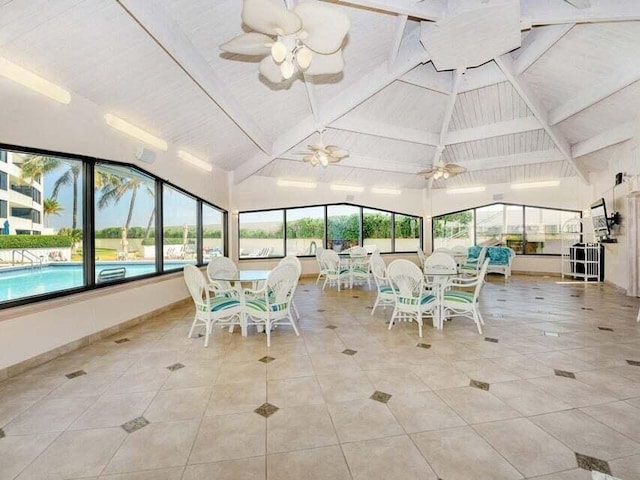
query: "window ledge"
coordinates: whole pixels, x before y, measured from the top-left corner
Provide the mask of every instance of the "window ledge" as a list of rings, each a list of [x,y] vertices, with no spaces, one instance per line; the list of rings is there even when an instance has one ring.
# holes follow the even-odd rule
[[[183,276],[182,270],[177,272],[164,274],[131,282],[122,283],[111,286],[106,286],[50,299],[9,308],[0,311],[0,322],[18,317],[35,314],[68,305],[87,301],[107,295],[142,287],[180,278]]]

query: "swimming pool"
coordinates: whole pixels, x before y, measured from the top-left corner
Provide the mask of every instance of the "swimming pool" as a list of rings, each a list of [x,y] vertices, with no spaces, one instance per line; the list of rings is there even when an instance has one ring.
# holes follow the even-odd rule
[[[83,268],[81,263],[77,262],[55,263],[40,267],[23,267],[0,269],[0,302],[12,300],[75,288],[83,287]],[[105,268],[126,267],[126,278],[155,273],[155,263],[150,261],[141,261],[137,262],[96,262],[96,274]],[[191,262],[183,261],[165,261],[165,269],[180,269]]]

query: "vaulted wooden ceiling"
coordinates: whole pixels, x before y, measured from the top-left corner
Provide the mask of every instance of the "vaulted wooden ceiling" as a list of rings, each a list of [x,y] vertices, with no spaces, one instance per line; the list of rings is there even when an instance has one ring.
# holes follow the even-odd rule
[[[640,105],[640,2],[633,0],[357,0],[327,2],[348,14],[352,26],[343,49],[346,67],[340,76],[298,79],[283,86],[275,86],[258,76],[257,63],[221,52],[218,46],[241,32],[241,0],[32,0],[28,2],[0,0],[0,54],[34,71],[94,103],[97,109],[106,109],[167,139],[170,144],[189,145],[191,150],[231,173],[236,184],[253,175],[423,188],[429,183],[414,174],[439,158],[466,166],[469,171],[446,182],[437,180],[432,187],[545,179],[578,175],[586,181],[594,163],[582,161],[586,155],[631,138]],[[520,46],[478,65],[438,71],[436,67],[465,54],[486,55],[491,52],[440,52],[435,43],[449,46],[461,38],[487,35],[474,21],[456,26],[457,35],[444,39],[433,37],[433,25],[459,22],[456,14],[467,9],[498,8],[515,4],[519,11]],[[350,150],[350,156],[337,165],[325,169],[305,164],[298,153],[316,139],[320,128],[326,128],[324,140]],[[12,91],[5,80],[0,79],[0,92]]]

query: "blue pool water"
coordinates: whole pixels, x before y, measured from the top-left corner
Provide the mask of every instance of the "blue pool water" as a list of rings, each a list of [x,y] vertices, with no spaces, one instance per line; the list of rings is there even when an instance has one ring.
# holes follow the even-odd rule
[[[60,263],[47,265],[40,268],[25,267],[0,269],[0,302],[80,287],[83,285],[83,272],[81,263]],[[96,275],[104,268],[126,267],[126,278],[153,273],[155,269],[155,263],[151,262],[96,262]],[[190,262],[182,261],[165,261],[165,270],[180,269]]]

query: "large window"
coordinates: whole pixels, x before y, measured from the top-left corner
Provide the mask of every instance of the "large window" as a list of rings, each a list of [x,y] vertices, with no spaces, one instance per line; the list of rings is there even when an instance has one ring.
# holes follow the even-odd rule
[[[239,213],[239,236],[240,248],[239,253],[241,258],[284,257],[284,210],[275,210],[270,211],[243,213]]]
[[[161,263],[166,271],[177,270],[187,263],[202,263],[205,257],[223,253],[226,245],[224,223],[226,216],[224,212],[133,166],[83,157],[70,158],[56,153],[32,153],[20,147],[0,149],[3,171],[6,175],[7,190],[0,193],[0,309],[41,299],[94,288],[115,282],[124,282],[136,277],[162,274]],[[157,198],[162,193],[162,202]]]
[[[0,190],[8,190],[8,176],[6,172],[0,172]]]
[[[203,247],[203,257],[205,262],[209,261],[213,256],[224,256],[224,221],[225,217],[223,212],[207,204],[202,204],[202,211]]]
[[[287,254],[294,254],[298,256],[314,255],[319,247],[323,247],[325,235],[325,209],[323,205],[317,207],[313,207],[289,209],[286,212],[286,248]]]
[[[284,255],[313,256],[318,248],[322,247],[341,251],[356,246],[362,246],[372,251],[377,248],[383,253],[406,252],[415,252],[421,241],[422,218],[347,204],[332,204],[278,210],[251,212],[240,212],[239,217],[239,238],[240,258],[244,259],[271,256],[279,257]]]
[[[394,214],[395,238],[395,252],[415,252],[419,246],[422,246],[421,238],[422,232],[422,218],[399,214]]]
[[[469,247],[475,245],[474,230],[474,210],[467,210],[459,212],[440,216],[433,218],[433,248],[452,248],[457,246]]]
[[[95,277],[97,283],[104,283],[126,278],[156,273],[155,250],[156,237],[155,226],[155,180],[149,176],[142,174],[133,168],[98,162],[95,167],[94,183],[95,223]]]
[[[561,238],[562,225],[569,219],[576,218],[580,216],[578,212],[555,210],[532,207],[525,207],[526,242],[525,249],[525,254],[556,254],[558,255],[562,253]]]
[[[364,208],[363,211],[363,246],[372,251],[377,248],[383,253],[393,251],[392,238],[392,213]]]
[[[509,204],[493,204],[464,211],[433,217],[433,249],[441,247],[450,248],[456,245],[470,246],[475,244],[488,246],[495,245],[509,246],[518,254],[561,254],[560,234],[563,223],[571,218],[580,217],[580,212]]]
[[[327,207],[327,226],[328,230],[327,243],[327,248],[339,251],[347,249],[360,244],[360,208],[355,206],[347,205],[331,205]]]
[[[186,263],[197,264],[197,202],[195,198],[187,195],[165,184],[163,190],[163,265],[165,271],[179,269]]]

